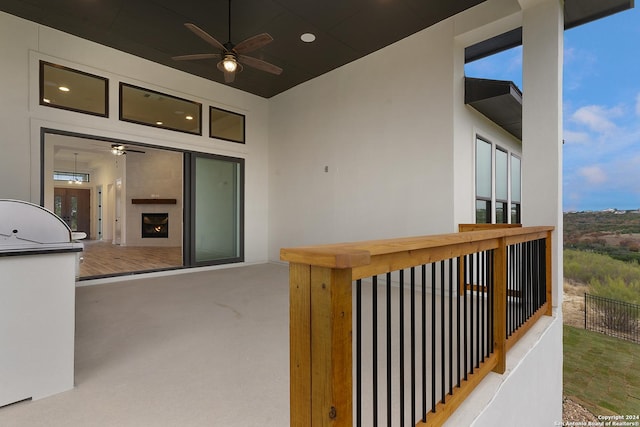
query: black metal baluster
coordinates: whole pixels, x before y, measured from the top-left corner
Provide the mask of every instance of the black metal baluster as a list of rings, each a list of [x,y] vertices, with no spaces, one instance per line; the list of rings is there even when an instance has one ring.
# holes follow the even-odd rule
[[[507,280],[505,292],[506,296],[506,305],[505,309],[506,321],[505,320],[506,328],[506,337],[508,338],[510,334],[511,314],[510,294],[512,289],[514,285],[514,257],[513,246],[508,246],[507,249],[507,275],[506,273]]]
[[[411,330],[411,418],[412,426],[416,426],[416,389],[415,391],[416,383],[416,346],[415,303],[415,267],[411,267],[410,272],[410,291],[411,295],[410,304]]]
[[[476,253],[476,284],[475,289],[476,297],[475,295],[476,305],[476,332],[473,337],[476,339],[476,358],[475,360],[476,368],[480,368],[480,274],[480,270],[482,262],[480,260],[480,253]]]
[[[362,399],[362,374],[361,369],[362,365],[361,360],[362,356],[361,347],[362,324],[361,320],[362,316],[362,297],[361,292],[362,282],[360,279],[356,281],[356,426],[361,427],[362,409],[361,401]]]
[[[474,339],[473,335],[474,331],[474,284],[475,280],[474,275],[474,254],[469,254],[469,266],[470,286],[469,299],[470,297],[469,306],[469,339],[470,373],[473,374],[475,365],[473,360],[474,354]]]
[[[518,328],[522,326],[526,320],[526,315],[528,303],[528,290],[530,282],[531,275],[530,268],[531,263],[530,256],[529,246],[523,243],[524,251],[524,275],[524,288],[522,304],[518,326]]]
[[[520,322],[519,321],[518,327],[520,327],[524,324],[527,319],[528,315],[529,299],[529,290],[531,283],[532,276],[531,273],[531,256],[530,245],[526,243],[523,243],[524,248],[525,252],[525,277],[523,299]]]
[[[535,290],[538,284],[537,265],[537,251],[536,242],[532,240],[529,244],[531,248],[531,256],[532,260],[531,265],[531,272],[532,276],[531,283],[529,291],[529,304],[527,316],[527,319],[531,317],[531,316],[535,310]]]
[[[479,255],[482,257],[483,261],[481,265],[482,288],[482,297],[480,306],[481,312],[480,319],[481,317],[480,340],[480,346],[479,344],[480,355],[479,360],[483,360],[485,353],[485,317],[486,293],[487,280],[486,273],[486,265],[487,261],[486,252],[483,252]]]
[[[467,254],[463,259],[463,309],[463,337],[464,355],[463,359],[464,365],[464,380],[468,380],[468,326],[467,293],[466,288],[468,276],[468,270],[467,268],[469,256]]]
[[[543,283],[544,283],[541,290],[543,298],[542,299],[542,303],[546,303],[547,301],[546,286],[547,275],[546,254],[547,247],[546,246],[547,243],[545,239],[542,239],[542,264],[543,268],[542,272],[542,276],[544,279]]]
[[[460,257],[456,257],[456,272],[457,270],[456,279],[456,285],[456,304],[457,346],[456,355],[457,353],[457,386],[460,387],[461,383],[461,319],[460,312],[461,300],[461,296],[460,283],[464,282],[461,276],[461,262]]]
[[[431,265],[431,286],[432,290],[431,295],[431,365],[432,403],[432,413],[436,411],[436,335],[436,267],[433,262]]]
[[[427,266],[422,264],[422,296],[421,300],[422,310],[422,421],[426,423],[427,403],[427,388],[426,361],[427,357],[426,338],[426,282],[427,278],[426,274]]]
[[[405,407],[404,394],[404,382],[405,378],[404,369],[404,270],[399,270],[399,334],[400,332],[399,341],[399,378],[400,408],[400,427],[404,426],[404,413]]]
[[[372,363],[373,367],[372,369],[373,413],[373,427],[378,427],[378,347],[377,306],[378,279],[377,275],[372,277],[372,347],[373,351],[372,356]]]
[[[441,400],[444,405],[446,398],[446,350],[445,311],[445,299],[446,295],[445,280],[445,260],[440,261],[440,315],[440,328],[441,344],[440,342],[441,350]]]
[[[387,304],[386,309],[387,351],[386,357],[387,361],[387,426],[391,427],[392,425],[392,361],[391,318],[391,273],[386,273],[386,296]]]
[[[449,368],[449,394],[453,394],[453,259],[448,259],[449,271],[448,281],[449,285],[449,293],[448,297],[449,301]]]
[[[540,307],[546,302],[546,244],[545,239],[540,239],[540,267],[541,265],[540,273],[541,277],[540,294]]]

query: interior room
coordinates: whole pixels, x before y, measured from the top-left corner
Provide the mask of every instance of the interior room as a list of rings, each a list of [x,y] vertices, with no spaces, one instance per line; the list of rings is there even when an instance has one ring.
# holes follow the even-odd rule
[[[81,278],[181,267],[183,263],[182,259],[183,189],[183,157],[181,152],[144,146],[140,146],[54,133],[44,133],[44,205],[64,219],[73,231],[85,232],[87,236],[83,241],[85,248],[79,274]],[[152,220],[153,215],[163,217]]]

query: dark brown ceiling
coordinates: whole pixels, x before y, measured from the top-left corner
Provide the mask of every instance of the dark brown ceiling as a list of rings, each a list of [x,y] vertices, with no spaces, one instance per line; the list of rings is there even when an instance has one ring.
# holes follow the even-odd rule
[[[229,86],[268,98],[382,48],[484,1],[478,0],[232,0],[231,33],[232,42],[237,43],[251,36],[265,32],[273,36],[274,42],[248,55],[273,63],[285,70],[277,76],[246,67]],[[199,53],[214,53],[214,49],[184,27],[185,22],[194,23],[223,43],[228,42],[228,4],[226,0],[0,0],[0,10],[110,47],[214,81],[224,83],[222,73],[216,69],[216,60],[174,61],[171,56]],[[318,39],[309,45],[301,41],[299,36],[306,32],[314,33]],[[609,0],[614,3],[632,3],[632,0]],[[582,4],[586,0],[566,0]],[[610,3],[598,0],[595,4]]]
[[[448,1],[402,0],[232,0],[231,32],[232,42],[237,43],[251,36],[265,32],[273,35],[274,41],[260,50],[247,54],[275,64],[285,70],[278,77],[246,67],[229,86],[268,98],[384,47],[485,0],[452,0]],[[0,0],[0,10],[165,65],[224,84],[222,73],[215,68],[217,60],[173,61],[172,56],[187,54],[217,52],[183,26],[187,22],[195,23],[222,43],[228,42],[228,0]],[[307,31],[317,36],[315,43],[308,44],[301,41],[299,36]]]

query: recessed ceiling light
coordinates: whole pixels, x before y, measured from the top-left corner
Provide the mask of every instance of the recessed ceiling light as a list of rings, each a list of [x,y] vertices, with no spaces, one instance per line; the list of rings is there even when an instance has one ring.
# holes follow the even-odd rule
[[[161,125],[164,123],[161,121],[157,121],[156,123],[157,125]]]
[[[310,43],[315,41],[316,37],[314,34],[310,33],[305,33],[300,36],[300,37],[302,41],[306,43]]]
[[[64,86],[60,86],[58,89],[61,91],[65,92],[69,92],[71,90],[68,87]]]
[[[193,116],[188,115],[184,118],[187,120],[193,120]]]

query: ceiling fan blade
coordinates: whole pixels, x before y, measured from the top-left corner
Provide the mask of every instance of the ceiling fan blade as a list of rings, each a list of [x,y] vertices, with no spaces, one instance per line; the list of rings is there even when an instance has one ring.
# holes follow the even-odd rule
[[[185,23],[184,25],[195,34],[206,42],[215,47],[223,51],[227,50],[222,44],[209,34],[194,24],[190,23]]]
[[[279,75],[282,73],[283,69],[277,66],[272,64],[253,57],[242,55],[238,55],[238,61],[249,66],[272,74]]]
[[[237,44],[234,48],[235,51],[240,54],[247,53],[258,49],[264,46],[273,41],[273,38],[267,33],[264,33],[251,37]]]
[[[187,60],[194,60],[207,59],[220,58],[222,54],[211,53],[208,53],[204,54],[194,54],[175,56],[171,58],[174,60],[180,61]]]
[[[127,147],[126,152],[127,152],[143,153],[143,154],[147,152],[139,150],[128,148]]]
[[[229,72],[225,70],[224,73],[224,77],[225,83],[230,83],[234,81],[236,72]]]

